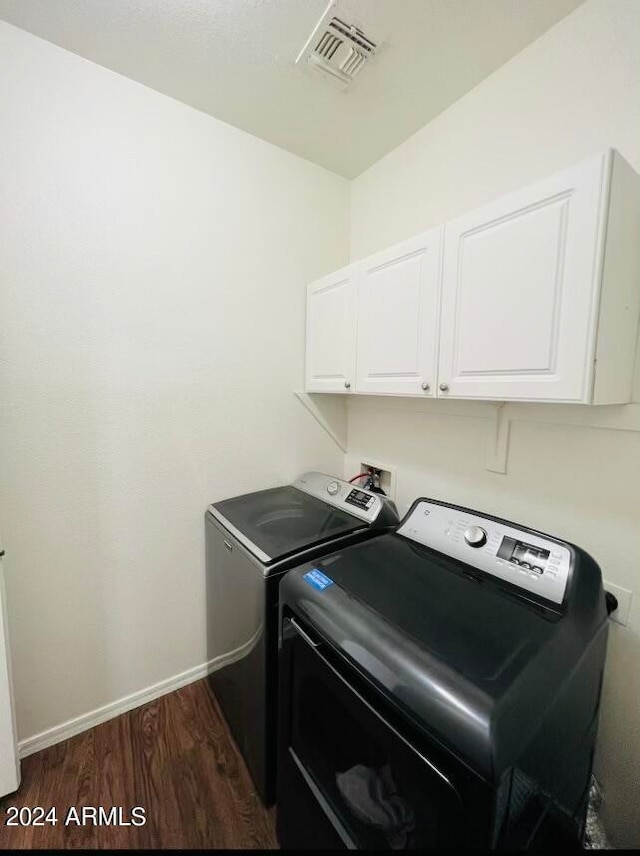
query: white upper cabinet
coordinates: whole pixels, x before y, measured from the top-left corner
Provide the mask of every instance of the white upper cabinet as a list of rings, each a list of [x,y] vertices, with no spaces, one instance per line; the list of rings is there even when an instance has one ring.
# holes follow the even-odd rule
[[[309,286],[307,325],[307,390],[312,391],[431,396],[508,401],[614,404],[629,402],[640,306],[640,178],[619,154],[610,150],[389,249],[354,264]]]
[[[638,222],[636,175],[619,157],[607,152],[461,217],[446,225],[438,389],[439,396],[508,400],[551,401],[590,403],[625,401],[629,398],[639,290],[637,267],[638,236],[632,238]],[[626,208],[626,215],[620,218],[619,207]],[[599,368],[594,378],[595,357]]]
[[[307,286],[306,390],[313,392],[333,392],[346,393],[355,390],[356,348],[356,332],[357,328],[355,266],[348,266]]]
[[[371,257],[358,265],[357,392],[425,396],[433,395],[436,386],[442,234],[443,230],[439,228],[404,242]]]

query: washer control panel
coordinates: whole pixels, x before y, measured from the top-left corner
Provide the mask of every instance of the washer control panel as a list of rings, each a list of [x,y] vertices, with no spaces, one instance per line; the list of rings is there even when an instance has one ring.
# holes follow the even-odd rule
[[[367,510],[373,506],[375,502],[375,496],[371,493],[358,489],[352,489],[345,498],[345,502],[360,509]]]
[[[563,602],[571,568],[572,552],[562,543],[476,514],[422,500],[397,531],[401,535],[558,604]]]
[[[331,505],[355,516],[369,523],[375,522],[383,509],[387,508],[389,504],[385,497],[360,488],[356,488],[350,483],[316,472],[309,472],[300,477],[293,486]],[[386,525],[393,524],[394,520],[386,521]]]

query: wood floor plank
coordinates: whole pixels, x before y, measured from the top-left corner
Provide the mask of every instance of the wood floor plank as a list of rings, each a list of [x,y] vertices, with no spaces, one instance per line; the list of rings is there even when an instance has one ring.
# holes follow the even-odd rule
[[[98,779],[98,805],[105,807],[133,807],[139,804],[134,782],[133,767],[134,761],[132,745],[131,716],[127,714],[110,721],[95,729],[95,744],[96,764],[100,772]],[[121,849],[141,849],[150,847],[148,827],[121,826],[117,827],[100,827],[98,837],[100,848]]]
[[[75,786],[73,778],[65,767],[67,753],[72,754],[77,743],[82,741],[81,735],[67,746],[60,744],[29,758],[39,758],[41,762],[39,779],[35,780],[29,773],[24,761],[22,766],[23,786],[26,781],[30,787],[29,796],[25,794],[22,801],[24,805],[31,807],[38,805],[46,809],[55,808],[57,815],[57,825],[53,827],[49,825],[39,828],[35,827],[31,828],[31,841],[29,846],[33,848],[48,847],[52,849],[60,849],[64,847],[64,831],[63,822],[58,805],[58,801],[65,798],[65,785],[67,780]]]
[[[13,847],[23,849],[32,847],[33,841],[34,827],[6,827],[7,811],[10,807],[33,806],[42,804],[39,794],[42,780],[42,772],[44,761],[43,752],[25,759],[22,763],[22,782],[20,790],[16,793],[5,798],[0,804],[0,849]]]
[[[175,848],[230,849],[239,848],[276,849],[274,813],[263,807],[206,679],[188,686],[23,760],[20,791],[0,801],[0,821],[4,821],[8,806],[55,806],[59,817],[57,826],[15,827],[0,826],[0,849],[162,849]],[[145,826],[84,825],[63,825],[69,808],[123,808],[123,821],[130,821],[130,810],[135,806],[145,808],[147,819]]]
[[[211,762],[211,745],[208,739],[219,730],[220,724],[207,702],[207,695],[189,688],[189,692],[183,693],[169,709],[168,713],[173,722],[173,733],[180,746],[180,752],[174,756],[171,768],[172,780],[177,793],[181,794],[182,823],[191,830],[191,836],[196,846],[216,849],[225,847],[224,826],[228,823],[225,811],[226,796],[224,782],[220,782],[217,773]]]
[[[70,741],[61,769],[60,790],[57,799],[60,799],[63,794],[67,795],[67,802],[78,807],[86,806],[93,807],[98,805],[96,781],[100,771],[96,768],[94,747],[95,731],[93,728]],[[64,831],[64,849],[95,849],[98,841],[98,827],[91,825],[77,825],[70,819],[69,825],[57,827]],[[41,827],[33,842],[39,847],[46,847],[46,827]]]
[[[133,719],[132,730],[137,736],[133,742],[134,764],[133,772],[136,792],[139,796],[139,804],[146,809],[148,821],[149,843],[152,848],[166,847],[175,848],[185,847],[181,822],[179,795],[175,792],[169,773],[170,767],[169,763],[174,751],[179,753],[179,748],[167,732],[165,704],[162,698],[131,713]]]

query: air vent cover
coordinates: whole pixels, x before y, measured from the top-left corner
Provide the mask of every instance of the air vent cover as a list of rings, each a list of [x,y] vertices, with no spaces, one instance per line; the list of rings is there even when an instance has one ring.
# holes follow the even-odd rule
[[[321,73],[329,80],[343,89],[349,86],[365,65],[373,57],[380,44],[364,33],[361,28],[352,23],[348,23],[345,16],[336,9],[336,4],[331,2],[296,60],[296,64],[302,64]]]

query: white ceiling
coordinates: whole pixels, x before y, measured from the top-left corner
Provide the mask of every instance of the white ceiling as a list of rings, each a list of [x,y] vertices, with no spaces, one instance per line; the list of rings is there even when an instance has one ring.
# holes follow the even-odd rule
[[[339,92],[324,80],[305,74],[293,63],[326,6],[326,0],[0,0],[0,17],[54,43],[348,177],[357,175],[485,78],[576,7],[583,0],[337,0],[341,16],[384,38],[384,46],[347,92]]]

